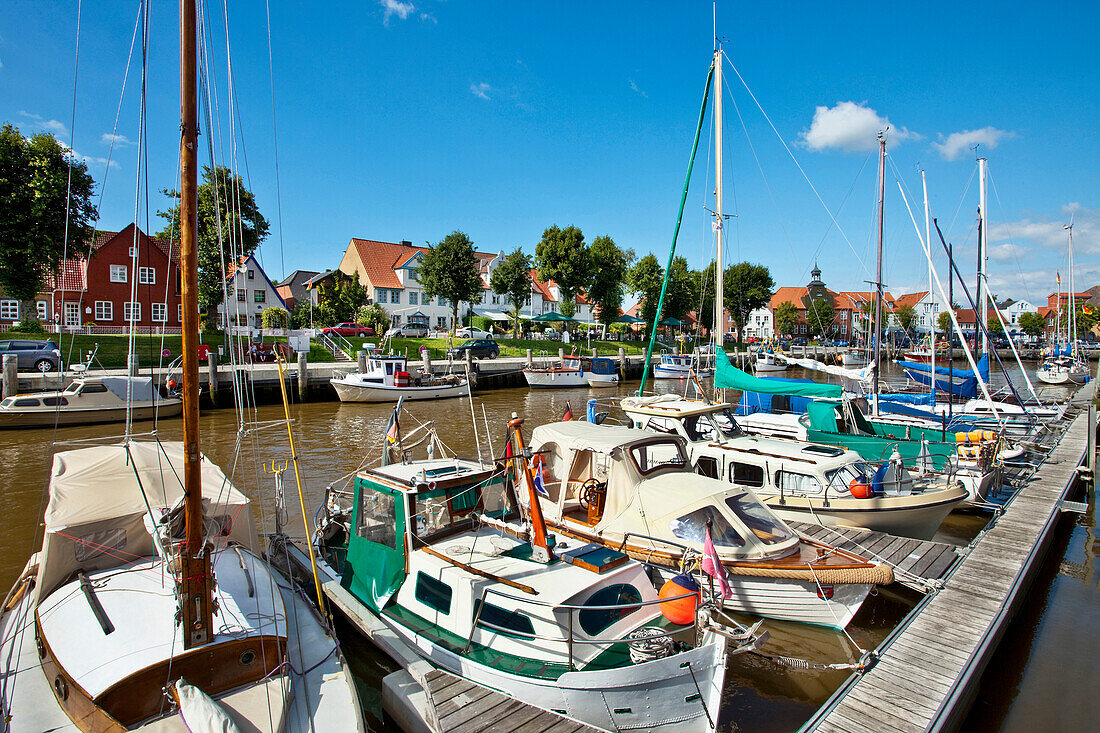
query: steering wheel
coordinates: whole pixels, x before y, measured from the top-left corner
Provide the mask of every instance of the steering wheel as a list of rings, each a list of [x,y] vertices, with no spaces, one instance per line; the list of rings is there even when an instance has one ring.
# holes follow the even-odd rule
[[[582,485],[578,497],[578,501],[582,508],[586,510],[597,500],[597,496],[602,492],[606,490],[606,484],[600,482],[594,478],[589,478]]]

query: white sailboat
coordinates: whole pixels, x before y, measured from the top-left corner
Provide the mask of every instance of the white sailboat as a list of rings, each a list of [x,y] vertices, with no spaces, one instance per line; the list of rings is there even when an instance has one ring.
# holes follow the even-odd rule
[[[1072,231],[1073,222],[1065,227],[1068,233],[1068,273],[1069,283],[1068,310],[1066,320],[1066,343],[1060,347],[1057,338],[1052,346],[1050,351],[1037,371],[1038,380],[1048,384],[1064,384],[1077,385],[1084,384],[1088,379],[1089,373],[1087,360],[1080,350],[1077,340],[1074,269],[1073,256]],[[1059,319],[1058,329],[1062,327]],[[1057,302],[1061,303],[1060,295]]]

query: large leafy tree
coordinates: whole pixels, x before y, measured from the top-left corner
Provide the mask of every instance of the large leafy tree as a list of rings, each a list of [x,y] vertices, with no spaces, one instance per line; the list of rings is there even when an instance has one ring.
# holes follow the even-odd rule
[[[640,297],[641,306],[639,315],[644,321],[643,327],[647,333],[652,326],[655,319],[657,306],[663,278],[663,269],[654,254],[649,254],[637,261],[629,270],[627,276],[628,287]]]
[[[520,315],[522,308],[531,294],[531,258],[518,248],[505,257],[494,270],[490,278],[490,286],[494,293],[505,296],[506,301],[511,307],[509,312],[513,320],[513,334],[518,339],[520,330]]]
[[[1045,326],[1045,322],[1042,316],[1037,312],[1026,312],[1019,315],[1018,324],[1020,328],[1024,333],[1033,338],[1037,338],[1043,333]]]
[[[482,282],[479,272],[479,262],[475,254],[473,243],[465,233],[455,230],[425,252],[417,269],[417,277],[424,290],[425,300],[439,295],[449,300],[452,308],[452,325],[457,325],[459,303],[463,301],[473,304],[482,302]]]
[[[60,266],[64,254],[66,223],[70,245],[82,245],[88,241],[97,212],[92,202],[94,183],[83,162],[78,162],[51,134],[39,133],[28,139],[9,123],[0,128],[0,283],[8,295],[21,301],[20,311],[24,321],[37,322],[35,296],[44,288],[47,276]]]
[[[773,316],[776,336],[787,336],[791,334],[794,326],[798,319],[799,315],[799,309],[791,301],[784,301],[776,307]]]
[[[685,257],[674,257],[669,274],[669,282],[665,297],[664,310],[662,316],[682,319],[690,312],[696,309],[698,305],[697,279],[691,270]]]
[[[942,311],[937,318],[937,326],[938,330],[945,334],[949,334],[953,330],[953,325],[951,315],[948,311]]]
[[[1075,324],[1078,338],[1084,338],[1087,333],[1092,330],[1100,318],[1097,313],[1094,307],[1086,303],[1076,302],[1076,309]],[[1061,315],[1061,325],[1063,332],[1068,328],[1069,314],[1068,307]]]
[[[563,228],[553,225],[545,229],[535,251],[535,262],[540,280],[544,281],[553,280],[557,285],[562,296],[559,309],[562,314],[571,318],[575,312],[575,297],[591,285],[591,274],[589,262],[589,249],[586,245],[582,231],[573,225]]]
[[[343,322],[356,322],[360,308],[366,304],[368,293],[366,288],[360,282],[358,271],[352,276],[337,270],[317,285],[318,293],[318,305],[313,308],[313,321],[316,326],[330,326]]]
[[[260,212],[253,195],[245,186],[242,178],[225,166],[203,166],[203,182],[198,187],[197,209],[198,279],[198,298],[200,308],[207,313],[207,323],[215,323],[216,307],[222,302],[225,273],[222,268],[223,260],[227,267],[235,255],[245,257],[253,253],[268,235],[269,223]],[[164,194],[178,202],[168,210],[157,213],[169,223],[156,235],[160,238],[178,240],[180,230],[179,191],[164,190]]]
[[[902,304],[895,309],[894,314],[901,329],[908,334],[917,319],[917,313],[915,308],[908,304]]]
[[[709,332],[714,328],[715,316],[716,265],[715,261],[711,261],[702,271],[693,271],[694,291],[699,296],[697,315],[701,326]]]
[[[589,265],[591,272],[591,281],[587,290],[588,299],[596,309],[599,322],[610,328],[619,315],[622,305],[627,274],[634,259],[634,251],[621,248],[607,235],[600,235],[589,246]]]
[[[770,300],[774,282],[767,267],[746,262],[742,262],[728,266],[724,276],[724,301],[738,334],[738,341],[741,340],[742,332],[752,311],[765,305]]]
[[[835,308],[831,297],[817,297],[809,300],[806,306],[806,317],[809,331],[812,336],[826,336],[829,332],[835,316]]]
[[[986,327],[991,336],[1000,336],[1004,335],[1004,329],[996,313],[990,313],[987,318],[987,322]]]

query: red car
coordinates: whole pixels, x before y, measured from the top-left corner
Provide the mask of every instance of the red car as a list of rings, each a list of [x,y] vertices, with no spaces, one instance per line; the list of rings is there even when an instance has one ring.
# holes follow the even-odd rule
[[[341,323],[334,326],[321,329],[322,333],[328,335],[334,334],[344,337],[362,337],[374,335],[374,330],[371,326],[367,326],[355,323]]]

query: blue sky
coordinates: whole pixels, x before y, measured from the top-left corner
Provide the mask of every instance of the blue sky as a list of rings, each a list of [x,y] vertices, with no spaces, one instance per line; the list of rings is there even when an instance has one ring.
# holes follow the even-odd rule
[[[545,226],[576,224],[590,240],[603,233],[640,254],[667,255],[712,46],[711,3],[472,2],[435,0],[289,3],[270,0],[273,67],[269,66],[265,2],[230,2],[230,40],[238,118],[236,158],[273,229],[259,256],[273,280],[294,269],[334,268],[351,237],[434,243],[456,228],[467,232],[482,251],[533,250]],[[967,274],[974,270],[977,185],[973,143],[989,158],[990,277],[995,293],[1041,303],[1054,287],[1054,272],[1066,273],[1064,224],[1074,215],[1078,286],[1100,284],[1100,145],[1093,129],[1100,114],[1100,82],[1093,38],[1100,12],[1088,3],[932,3],[874,6],[863,3],[718,3],[718,33],[729,57],[838,222],[840,233],[730,65],[726,67],[725,180],[729,262],[741,258],[769,266],[778,285],[804,285],[816,256],[831,289],[862,289],[874,268],[875,132],[890,123],[885,282],[896,293],[926,288],[926,265],[894,178],[900,175],[921,220],[919,167],[927,170],[932,209]],[[139,3],[84,3],[74,124],[72,105],[77,2],[4,2],[0,20],[0,117],[25,131],[52,130],[86,159],[103,195],[100,227],[120,229],[135,218],[140,66],[134,61],[123,97],[122,85]],[[177,3],[154,0],[150,25],[148,104],[149,206],[140,205],[139,225],[166,204],[156,191],[174,186],[178,118]],[[713,133],[708,124],[700,148],[677,250],[697,266],[710,259],[714,247],[706,207],[713,207]],[[212,66],[219,92],[215,137],[226,161],[232,149],[222,8],[211,5]],[[270,74],[274,73],[281,222],[277,205]]]

